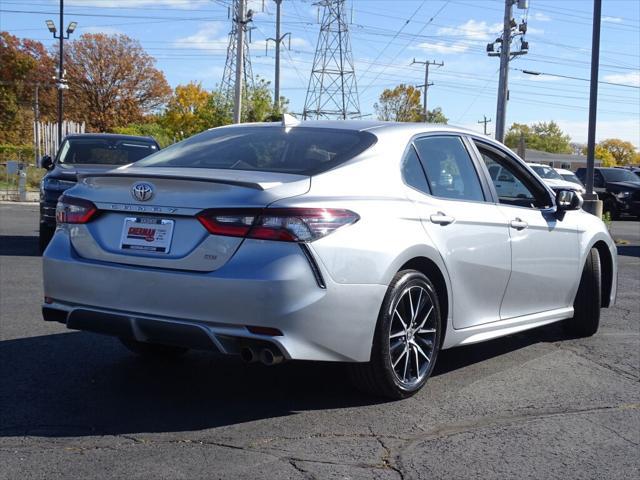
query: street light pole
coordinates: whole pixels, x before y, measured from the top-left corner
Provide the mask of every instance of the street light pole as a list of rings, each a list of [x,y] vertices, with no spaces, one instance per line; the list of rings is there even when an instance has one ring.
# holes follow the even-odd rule
[[[68,88],[64,76],[64,40],[69,38],[70,34],[73,33],[77,26],[77,22],[70,22],[66,30],[66,35],[63,29],[64,21],[64,1],[60,0],[60,6],[59,19],[60,31],[57,35],[57,28],[52,20],[46,20],[47,29],[53,34],[53,39],[59,39],[59,58],[58,71],[55,78],[58,91],[58,124],[57,139],[59,148],[62,141],[63,106],[64,108],[63,97],[63,89]]]
[[[586,191],[584,198],[584,209],[589,212],[599,217],[602,217],[602,203],[594,192],[595,139],[596,129],[599,62],[600,36],[601,16],[601,0],[594,0],[593,26],[592,29],[592,48],[590,90],[589,113],[587,148]]]
[[[59,54],[58,81],[58,133],[57,131],[58,139],[58,148],[60,147],[62,140],[63,109],[64,105],[63,96],[63,92],[64,62],[63,50],[64,46],[64,36],[63,32],[64,24],[64,0],[60,0],[60,14],[59,12],[60,19],[59,23],[60,27],[59,42]]]

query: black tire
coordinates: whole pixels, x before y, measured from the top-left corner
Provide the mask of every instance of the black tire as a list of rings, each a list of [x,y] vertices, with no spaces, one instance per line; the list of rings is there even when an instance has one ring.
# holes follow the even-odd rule
[[[378,317],[371,353],[370,361],[366,363],[357,363],[349,366],[350,377],[357,388],[369,394],[394,399],[400,399],[410,397],[422,388],[433,371],[440,345],[441,327],[441,319],[437,292],[432,282],[423,274],[414,270],[405,270],[396,274],[389,286]],[[400,329],[392,333],[393,327],[404,325],[399,311],[410,315],[407,309],[407,291],[411,302],[415,300],[417,305],[413,319],[413,331]],[[407,380],[407,363],[410,357],[412,364],[409,370],[409,381],[403,381],[394,367],[394,354],[396,366],[401,361],[405,353],[403,379]],[[415,299],[415,290],[426,299],[423,304],[422,297]],[[425,365],[419,366],[423,355]],[[415,379],[410,378],[414,370],[416,374]],[[419,316],[421,312],[424,320],[420,321]],[[399,339],[391,341],[395,337]]]
[[[611,220],[620,220],[620,214],[616,205],[615,200],[611,198],[608,198],[603,201],[603,213],[609,213]]]
[[[188,350],[188,348],[175,346],[141,342],[127,338],[120,338],[120,339],[124,346],[132,352],[143,357],[156,358],[174,358],[185,354]]]
[[[52,238],[55,232],[55,228],[46,225],[41,223],[39,230],[39,253],[42,254],[45,250]]]
[[[592,248],[588,254],[581,278],[578,290],[574,302],[574,317],[565,321],[565,327],[568,333],[577,337],[586,337],[594,335],[597,331],[599,327],[601,303],[602,303],[601,294],[601,265],[598,249]]]

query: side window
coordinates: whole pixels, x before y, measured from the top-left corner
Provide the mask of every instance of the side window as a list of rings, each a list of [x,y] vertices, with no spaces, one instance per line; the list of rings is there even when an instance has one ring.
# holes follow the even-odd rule
[[[417,138],[414,143],[423,166],[424,166],[431,190],[435,196],[459,200],[480,201],[485,200],[479,179],[471,158],[460,137],[450,136]]]
[[[424,193],[428,194],[430,193],[424,171],[413,146],[410,147],[402,163],[402,175],[405,182],[410,186]]]
[[[500,202],[502,204],[531,208],[543,208],[549,206],[549,199],[545,189],[540,186],[536,189],[537,184],[524,169],[520,170],[506,158],[484,147],[476,142],[482,158],[489,172]]]

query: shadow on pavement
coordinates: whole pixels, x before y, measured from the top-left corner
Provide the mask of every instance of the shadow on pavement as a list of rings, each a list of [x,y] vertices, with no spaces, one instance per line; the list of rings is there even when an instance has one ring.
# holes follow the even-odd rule
[[[0,255],[11,256],[40,256],[39,252],[38,237],[34,236],[22,236],[0,235]]]
[[[351,387],[342,364],[294,362],[271,368],[257,364],[245,365],[238,361],[203,352],[194,352],[174,361],[148,361],[132,355],[113,338],[82,332],[70,332],[0,342],[0,436],[32,435],[54,437],[153,432],[193,431],[261,419],[287,416],[303,410],[332,409],[381,403],[385,401],[360,394]],[[544,327],[537,330],[480,344],[441,352],[434,375],[441,375],[539,342],[555,341],[561,338],[561,329]]]

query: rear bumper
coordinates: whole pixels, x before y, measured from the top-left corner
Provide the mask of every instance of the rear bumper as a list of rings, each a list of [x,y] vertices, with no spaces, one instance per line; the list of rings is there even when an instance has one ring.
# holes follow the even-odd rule
[[[308,260],[297,244],[252,240],[247,240],[223,267],[213,272],[190,272],[129,266],[82,259],[73,251],[66,232],[58,229],[43,258],[44,292],[54,302],[43,306],[50,318],[56,315],[70,328],[96,331],[117,336],[130,336],[141,341],[176,344],[196,348],[209,348],[230,354],[237,353],[235,346],[239,340],[265,341],[277,346],[287,359],[335,361],[368,361],[379,309],[386,291],[386,285],[337,284],[325,273],[326,288],[320,288]],[[246,326],[262,326],[279,329],[284,335],[276,337],[252,334]],[[51,314],[51,309],[65,312]],[[158,342],[159,331],[164,341]]]

